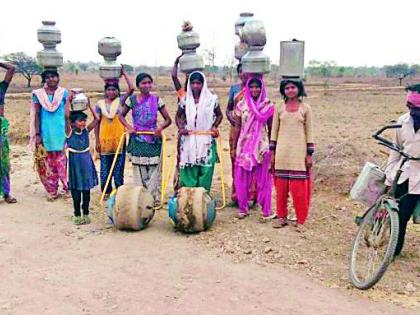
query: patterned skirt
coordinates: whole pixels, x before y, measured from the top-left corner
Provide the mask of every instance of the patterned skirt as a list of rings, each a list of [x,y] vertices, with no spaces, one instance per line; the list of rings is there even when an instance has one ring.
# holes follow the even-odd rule
[[[130,137],[129,143],[127,148],[127,152],[129,155],[133,164],[140,165],[156,165],[160,163],[161,155],[162,144],[160,140],[156,141],[153,143],[149,143],[135,137]]]

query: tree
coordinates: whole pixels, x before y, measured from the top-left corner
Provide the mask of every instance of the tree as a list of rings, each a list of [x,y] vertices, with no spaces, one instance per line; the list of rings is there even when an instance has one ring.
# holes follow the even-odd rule
[[[74,74],[78,75],[79,71],[79,68],[77,64],[70,62],[68,62],[68,66],[67,67],[69,72],[73,73]]]
[[[215,59],[216,55],[215,53],[215,49],[214,47],[210,49],[204,49],[203,54],[204,52],[205,66],[206,71],[207,71],[212,74],[213,78],[213,82],[215,79],[215,74],[218,70],[218,68],[219,67],[215,66]]]
[[[30,88],[33,75],[38,75],[42,72],[42,68],[37,63],[34,58],[28,56],[23,52],[19,52],[15,53],[12,53],[8,55],[4,56],[5,59],[16,66],[16,73],[19,73],[23,75],[27,81],[27,87]]]
[[[403,63],[404,64],[398,64],[390,66],[386,66],[384,67],[385,73],[387,77],[397,77],[399,80],[400,87],[402,84],[402,80],[408,76],[413,75],[415,75],[416,71],[416,68],[415,68]]]
[[[80,69],[84,72],[86,72],[88,70],[89,66],[89,64],[87,63],[79,63],[78,65]]]

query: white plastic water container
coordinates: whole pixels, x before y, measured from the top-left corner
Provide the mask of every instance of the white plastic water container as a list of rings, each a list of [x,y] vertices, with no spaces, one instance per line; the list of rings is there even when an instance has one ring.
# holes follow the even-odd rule
[[[352,199],[356,200],[361,202],[369,207],[373,205],[377,200],[385,191],[386,188],[385,183],[385,173],[381,168],[374,164],[370,162],[366,162],[363,168],[351,190],[350,194]]]
[[[293,40],[291,41],[280,41],[280,75],[283,77],[294,77],[303,78],[304,72],[304,41]]]

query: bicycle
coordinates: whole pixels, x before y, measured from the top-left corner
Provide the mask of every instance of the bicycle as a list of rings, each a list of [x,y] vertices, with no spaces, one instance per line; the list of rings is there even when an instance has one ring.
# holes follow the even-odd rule
[[[399,234],[398,199],[395,197],[398,181],[402,173],[402,169],[405,163],[410,160],[420,161],[420,157],[414,157],[406,153],[397,144],[390,141],[380,135],[386,130],[391,129],[401,128],[401,125],[388,125],[376,132],[372,137],[377,140],[379,144],[399,153],[404,157],[391,184],[391,187],[377,198],[376,202],[364,213],[362,217],[356,217],[356,223],[360,226],[354,239],[350,256],[349,276],[352,283],[355,287],[362,290],[366,290],[372,287],[379,281],[386,271],[391,262],[393,261]]]

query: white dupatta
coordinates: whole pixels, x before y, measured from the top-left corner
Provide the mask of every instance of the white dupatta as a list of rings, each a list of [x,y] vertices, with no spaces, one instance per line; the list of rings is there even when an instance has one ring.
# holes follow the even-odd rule
[[[203,76],[204,80],[198,103],[195,103],[190,80],[188,80],[187,92],[184,100],[186,119],[186,124],[185,129],[192,131],[211,131],[214,121],[214,110],[217,103],[217,96],[211,93],[207,85],[207,81],[203,73],[195,71],[190,74],[190,78],[193,73],[199,73]],[[212,135],[189,135],[181,137],[181,145],[180,164],[181,168],[186,166],[205,165],[209,163],[211,155]]]

